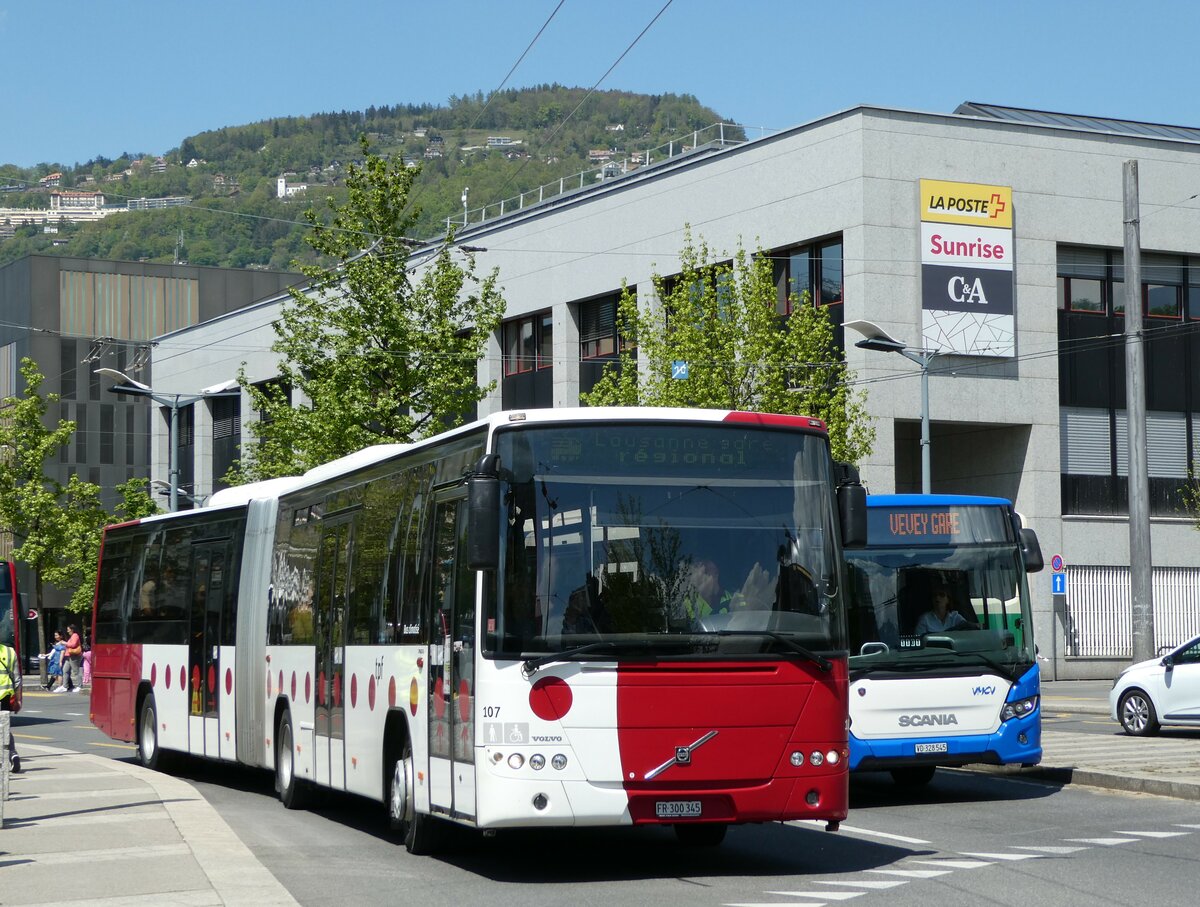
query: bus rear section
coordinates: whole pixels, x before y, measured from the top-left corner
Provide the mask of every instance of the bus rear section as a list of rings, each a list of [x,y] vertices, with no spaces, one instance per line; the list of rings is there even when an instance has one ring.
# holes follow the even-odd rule
[[[21,611],[16,572],[15,562],[0,560],[0,645],[12,646],[16,654],[16,663],[23,673],[26,666],[22,660],[21,639],[21,630],[23,615]],[[22,700],[22,692],[18,689],[13,698],[13,713],[20,711]]]
[[[927,784],[937,767],[973,764],[1037,764],[1040,760],[1040,686],[1026,574],[1041,568],[1041,554],[1033,530],[1025,529],[1008,501],[996,498],[938,495],[868,496],[868,546],[847,553],[850,593],[850,771],[890,771],[899,784]]]

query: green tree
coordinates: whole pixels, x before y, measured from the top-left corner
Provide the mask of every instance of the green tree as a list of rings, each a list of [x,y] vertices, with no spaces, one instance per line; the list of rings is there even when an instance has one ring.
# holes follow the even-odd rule
[[[407,168],[400,160],[374,155],[365,136],[360,141],[364,162],[347,170],[345,204],[329,199],[331,218],[324,223],[311,208],[305,215],[312,227],[308,242],[317,253],[339,264],[334,268],[302,267],[312,284],[303,291],[293,290],[275,326],[282,382],[303,396],[293,408],[278,385],[260,389],[249,383],[243,370],[239,380],[265,418],[250,425],[255,438],[231,478],[238,481],[292,474],[375,443],[409,441],[454,425],[492,388],[477,386],[477,366],[505,308],[493,273],[478,279],[473,258],[467,254],[465,266],[458,264],[450,235],[416,279],[407,267],[412,241],[406,238],[419,213],[408,204],[417,168]]]
[[[19,368],[25,384],[25,395],[6,398],[0,406],[0,453],[5,463],[0,472],[0,531],[10,534],[13,544],[12,559],[29,567],[34,575],[34,606],[38,612],[37,625],[39,652],[46,649],[44,617],[44,583],[62,577],[72,540],[78,535],[80,525],[98,520],[98,488],[73,476],[67,488],[47,474],[46,465],[58,459],[59,451],[70,442],[76,424],[65,419],[49,427],[46,423],[47,409],[58,402],[58,394],[41,395],[40,388],[44,378],[34,361],[24,357]],[[41,680],[45,681],[45,662],[41,666]]]
[[[870,452],[875,433],[865,409],[865,394],[851,386],[852,375],[834,341],[833,326],[825,309],[813,305],[808,293],[790,299],[790,314],[780,315],[771,261],[763,254],[748,255],[740,245],[732,260],[719,263],[703,239],[695,243],[688,228],[680,255],[681,271],[674,277],[652,276],[658,306],[639,307],[637,294],[626,286],[617,307],[621,336],[636,339],[637,348],[622,349],[617,363],[610,364],[592,391],[581,396],[588,405],[679,406],[747,410],[812,416],[826,421],[835,458],[855,463]],[[689,377],[680,380],[673,375],[673,363],[686,362]]]

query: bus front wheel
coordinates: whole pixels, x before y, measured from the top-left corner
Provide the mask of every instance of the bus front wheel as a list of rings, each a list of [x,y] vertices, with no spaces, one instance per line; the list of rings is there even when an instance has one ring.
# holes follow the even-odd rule
[[[295,766],[295,741],[290,712],[285,711],[281,718],[276,736],[276,787],[283,805],[288,809],[303,809],[307,802],[307,788],[304,782],[296,777]]]
[[[410,742],[406,739],[398,758],[394,759],[388,786],[389,827],[403,840],[407,850],[414,855],[427,855],[436,852],[442,844],[444,828],[439,820],[429,815],[418,812],[415,803],[415,763]]]
[[[139,718],[138,727],[137,755],[139,763],[144,767],[153,770],[162,770],[164,760],[160,750],[157,732],[158,728],[156,703],[153,693],[148,693],[143,701]]]

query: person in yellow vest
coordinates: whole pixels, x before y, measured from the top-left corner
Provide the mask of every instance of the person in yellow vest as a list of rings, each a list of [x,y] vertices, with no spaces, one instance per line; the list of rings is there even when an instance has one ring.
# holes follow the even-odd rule
[[[20,711],[21,703],[22,673],[15,650],[11,646],[0,644],[0,710],[16,713]],[[15,773],[21,772],[20,758],[16,750],[15,741],[11,736],[9,749],[11,770]]]

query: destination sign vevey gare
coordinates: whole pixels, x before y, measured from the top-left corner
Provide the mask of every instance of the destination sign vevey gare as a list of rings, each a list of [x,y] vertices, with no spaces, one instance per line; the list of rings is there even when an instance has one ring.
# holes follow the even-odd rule
[[[920,183],[922,280],[923,342],[924,348],[969,355],[1006,357],[1014,355],[1013,220],[1011,187],[921,179]]]

